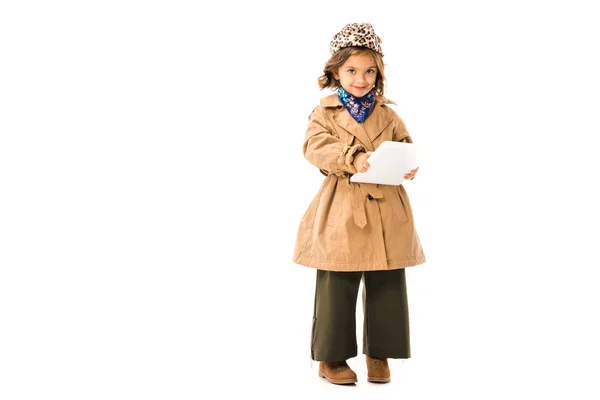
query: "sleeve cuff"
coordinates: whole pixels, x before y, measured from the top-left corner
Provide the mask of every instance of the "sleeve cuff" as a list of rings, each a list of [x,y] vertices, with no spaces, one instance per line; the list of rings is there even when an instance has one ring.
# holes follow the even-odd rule
[[[361,144],[356,144],[352,146],[344,145],[340,154],[338,158],[338,164],[345,170],[353,174],[357,173],[356,169],[353,165],[354,155],[360,151],[364,151],[364,146]]]

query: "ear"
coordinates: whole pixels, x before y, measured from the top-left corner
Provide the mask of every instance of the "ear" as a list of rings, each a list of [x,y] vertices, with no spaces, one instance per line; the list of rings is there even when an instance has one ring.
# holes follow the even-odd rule
[[[337,70],[333,72],[333,75],[335,79],[339,81],[340,80],[339,77],[338,70]]]

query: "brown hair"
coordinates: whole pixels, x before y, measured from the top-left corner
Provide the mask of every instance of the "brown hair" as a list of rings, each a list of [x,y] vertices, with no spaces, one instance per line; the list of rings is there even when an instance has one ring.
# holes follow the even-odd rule
[[[334,53],[326,63],[323,71],[323,75],[318,78],[318,81],[320,89],[330,88],[336,91],[341,85],[340,81],[334,77],[334,73],[345,63],[350,56],[366,53],[372,56],[377,67],[377,74],[375,86],[375,94],[383,96],[385,85],[384,64],[382,55],[366,47],[345,47]]]

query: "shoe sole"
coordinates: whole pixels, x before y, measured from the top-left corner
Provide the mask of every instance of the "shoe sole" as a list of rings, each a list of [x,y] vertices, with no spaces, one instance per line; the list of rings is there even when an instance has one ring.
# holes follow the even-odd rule
[[[357,381],[357,379],[348,378],[348,379],[335,380],[330,378],[324,373],[321,371],[319,371],[319,377],[326,379],[329,382],[333,384],[349,384],[356,383]]]
[[[392,380],[389,378],[374,378],[368,377],[368,381],[370,382],[379,383],[388,383]]]

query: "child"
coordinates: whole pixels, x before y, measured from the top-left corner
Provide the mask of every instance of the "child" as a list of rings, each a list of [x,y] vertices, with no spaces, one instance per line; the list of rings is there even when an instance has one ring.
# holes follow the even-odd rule
[[[332,88],[338,93],[323,97],[310,116],[303,144],[303,152],[308,161],[317,167],[326,177],[300,223],[294,253],[293,262],[316,269],[316,287],[311,337],[311,359],[319,361],[319,375],[334,384],[349,384],[357,381],[356,374],[345,361],[357,355],[355,314],[359,284],[363,282],[362,300],[364,317],[363,352],[366,356],[369,382],[390,382],[388,358],[410,358],[410,347],[405,268],[424,263],[425,257],[413,221],[411,206],[403,186],[357,183],[350,182],[351,174],[368,171],[370,154],[384,141],[412,142],[401,118],[387,105],[396,104],[383,97],[385,79],[381,41],[369,23],[347,24],[333,39],[330,45],[331,56],[319,81],[320,89]],[[404,175],[404,179],[413,179],[418,168]]]

